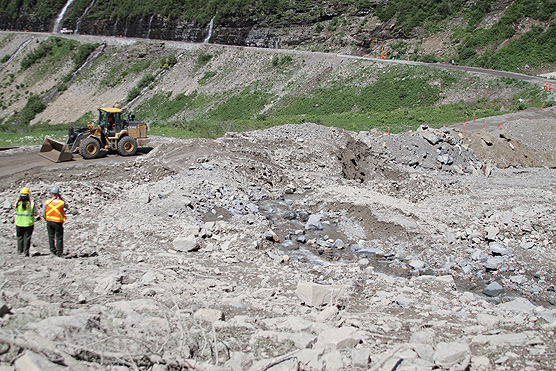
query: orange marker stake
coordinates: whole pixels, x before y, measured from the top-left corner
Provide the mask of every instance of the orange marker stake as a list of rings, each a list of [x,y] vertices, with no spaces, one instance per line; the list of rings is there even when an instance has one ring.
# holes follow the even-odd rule
[[[388,126],[388,134],[390,134],[390,126]]]
[[[541,108],[544,108],[545,103],[543,101]]]
[[[484,129],[486,129],[486,120],[485,118],[484,125]]]
[[[502,126],[502,119],[500,122],[500,129]]]
[[[474,114],[473,121],[475,121],[476,114]]]

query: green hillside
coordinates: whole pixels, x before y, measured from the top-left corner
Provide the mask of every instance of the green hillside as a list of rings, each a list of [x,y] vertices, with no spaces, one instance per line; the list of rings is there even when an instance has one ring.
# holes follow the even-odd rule
[[[0,130],[3,134],[2,145],[30,142],[39,143],[46,133],[64,139],[68,126],[82,126],[95,119],[97,107],[109,105],[128,109],[150,125],[151,134],[191,137],[217,137],[229,131],[242,131],[284,124],[312,122],[358,131],[375,129],[394,132],[413,130],[423,124],[438,127],[464,121],[469,116],[478,118],[553,104],[553,96],[540,85],[511,79],[484,76],[426,66],[403,65],[320,53],[275,51],[197,44],[182,50],[180,45],[172,47],[156,41],[131,43],[115,38],[110,40],[113,44],[101,44],[102,38],[89,37],[90,42],[82,42],[62,37],[30,35],[26,33],[4,33],[0,42],[0,59],[4,62],[0,74]],[[12,54],[17,47],[21,49],[17,55]]]

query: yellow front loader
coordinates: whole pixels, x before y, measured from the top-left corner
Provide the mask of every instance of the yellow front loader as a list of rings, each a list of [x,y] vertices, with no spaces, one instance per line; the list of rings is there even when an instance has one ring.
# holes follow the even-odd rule
[[[73,159],[72,153],[79,153],[83,158],[88,159],[97,158],[100,154],[102,149],[114,150],[123,156],[130,156],[135,154],[138,148],[146,145],[150,141],[147,137],[147,124],[135,120],[134,115],[129,114],[127,119],[122,118],[123,111],[118,108],[109,107],[107,108],[99,108],[99,118],[96,124],[89,123],[86,127],[69,128],[68,136],[65,143],[61,143],[50,138],[46,137],[38,154],[54,162],[60,162],[69,161]]]

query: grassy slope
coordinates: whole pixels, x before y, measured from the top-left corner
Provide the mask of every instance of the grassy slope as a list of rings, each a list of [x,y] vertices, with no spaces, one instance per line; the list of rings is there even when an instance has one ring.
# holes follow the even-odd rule
[[[104,105],[124,106],[143,88],[147,89],[132,105],[137,117],[151,124],[151,133],[160,135],[217,137],[227,131],[241,131],[288,123],[314,122],[357,130],[370,130],[374,128],[396,132],[417,128],[421,123],[437,127],[464,120],[466,115],[486,116],[540,105],[547,97],[539,87],[504,79],[485,79],[455,71],[447,71],[424,67],[393,66],[376,62],[339,58],[332,55],[316,55],[276,51],[198,45],[190,50],[173,49],[156,43],[139,43],[124,47],[107,47],[103,54],[76,78],[60,85],[75,67],[72,63],[85,47],[77,43],[50,38],[31,42],[32,48],[26,49],[10,61],[0,73],[0,95],[4,98],[3,103],[0,145],[28,142],[39,143],[52,124],[61,124],[57,134],[61,139],[67,126],[81,126],[94,119],[96,107]],[[11,53],[22,41],[21,36],[7,34],[0,46],[0,58]],[[56,100],[41,108],[37,99],[55,87],[63,86]],[[45,45],[53,46],[51,50],[26,68],[21,67]],[[25,112],[36,114],[31,129],[21,118]],[[469,90],[464,99],[449,101],[451,93]],[[165,74],[159,79],[154,78],[165,69]]]

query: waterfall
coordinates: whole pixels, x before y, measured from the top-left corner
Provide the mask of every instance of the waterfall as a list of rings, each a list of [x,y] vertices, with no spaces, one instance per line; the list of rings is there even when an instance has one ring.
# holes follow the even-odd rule
[[[212,35],[214,19],[214,17],[212,17],[208,25],[208,29],[207,36],[204,41],[205,44],[208,44]]]
[[[66,12],[68,8],[73,2],[75,0],[67,0],[66,4],[65,5],[62,9],[60,13],[58,15],[55,21],[52,32],[55,33],[59,32],[60,30],[60,25]]]
[[[82,19],[88,14],[90,10],[95,4],[97,0],[92,0],[91,2],[84,11],[83,13],[78,19],[76,23],[75,33],[77,34],[78,33],[80,24]]]
[[[146,37],[148,39],[150,38],[151,28],[152,23],[154,16],[154,14],[150,16],[149,22],[148,29]]]

